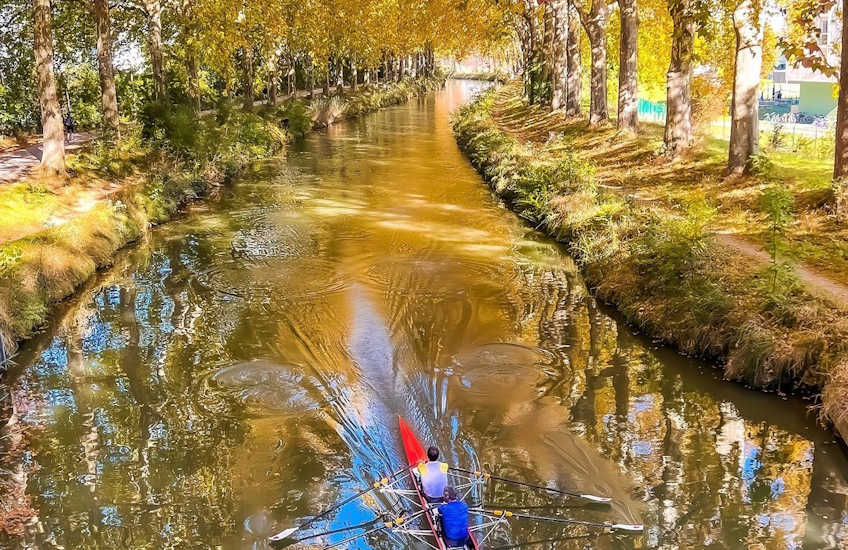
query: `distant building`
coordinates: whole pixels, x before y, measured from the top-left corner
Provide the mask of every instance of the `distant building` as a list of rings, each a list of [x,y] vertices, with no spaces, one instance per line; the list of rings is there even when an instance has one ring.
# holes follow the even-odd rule
[[[823,74],[798,64],[790,66],[782,56],[776,65],[772,76],[774,84],[778,87],[782,85],[797,85],[799,101],[797,105],[797,113],[816,116],[835,116],[837,78]],[[826,14],[819,16],[817,23],[820,32],[818,42],[821,49],[828,57],[828,62],[833,66],[838,66],[840,61],[838,54],[841,44],[842,25],[840,16],[841,6],[833,6]],[[785,14],[783,19],[780,23],[785,27]]]

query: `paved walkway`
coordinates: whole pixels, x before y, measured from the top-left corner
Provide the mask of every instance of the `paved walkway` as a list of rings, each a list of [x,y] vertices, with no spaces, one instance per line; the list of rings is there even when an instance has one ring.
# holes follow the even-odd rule
[[[41,141],[35,144],[11,149],[0,153],[0,184],[13,182],[25,177],[40,164],[43,150]],[[66,151],[72,151],[78,149],[93,138],[93,133],[89,132],[75,133],[66,144]]]

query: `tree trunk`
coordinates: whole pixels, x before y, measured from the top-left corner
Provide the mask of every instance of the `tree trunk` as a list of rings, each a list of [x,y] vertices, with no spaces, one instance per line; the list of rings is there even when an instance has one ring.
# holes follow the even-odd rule
[[[618,105],[618,112],[617,127],[622,130],[635,132],[638,128],[638,82],[637,78],[638,62],[638,25],[639,25],[636,0],[618,0],[621,24]]]
[[[322,92],[325,97],[329,97],[330,93],[330,68],[329,63],[325,72],[325,76],[323,82],[323,87]]]
[[[352,91],[356,91],[358,88],[358,79],[359,77],[357,67],[355,63],[351,63],[351,87]]]
[[[834,170],[835,190],[834,205],[838,220],[842,223],[848,223],[848,32],[842,32],[842,41],[840,77],[840,84],[837,108],[837,119],[835,131],[835,155]],[[843,9],[842,16],[842,30],[848,29],[848,9]]]
[[[268,83],[268,103],[271,105],[276,105],[277,101],[277,76],[275,68],[272,64],[269,68]]]
[[[153,93],[154,99],[164,99],[166,91],[165,86],[163,63],[163,53],[161,17],[161,4],[160,0],[145,0],[145,7],[148,18],[148,44],[151,61],[153,80]]]
[[[664,134],[664,146],[668,155],[677,156],[682,151],[692,146],[694,139],[691,108],[691,89],[692,63],[696,26],[693,10],[693,0],[670,0],[669,9],[673,23],[670,67],[667,76],[667,113]]]
[[[534,104],[537,98],[535,82],[537,57],[537,29],[535,12],[536,2],[532,1],[525,1],[525,9],[524,16],[527,23],[525,59],[525,88],[529,103]]]
[[[253,106],[254,98],[254,66],[253,51],[252,47],[249,46],[243,49],[243,107],[250,110]]]
[[[314,97],[314,89],[315,85],[314,70],[314,65],[311,58],[307,61],[306,74],[306,83],[308,88],[308,92],[307,96],[311,101]]]
[[[760,75],[762,66],[763,10],[758,0],[742,0],[732,15],[736,38],[736,48],[733,93],[731,107],[731,125],[728,164],[728,171],[733,174],[740,174],[749,171],[751,158],[757,153],[759,133],[758,122],[758,93],[760,85]]]
[[[64,130],[61,110],[57,94],[53,66],[52,19],[50,0],[34,0],[34,54],[37,71],[37,79],[43,136],[43,150],[41,162],[41,169],[43,173],[60,175],[65,173],[64,144]]]
[[[343,92],[344,84],[344,60],[338,59],[335,64],[336,70],[335,80],[337,93]]]
[[[98,67],[101,92],[101,100],[103,115],[103,124],[105,133],[112,136],[119,136],[119,118],[113,64],[109,9],[108,0],[94,0],[93,5],[97,31],[97,47]]]
[[[566,107],[567,73],[568,60],[567,56],[568,34],[568,0],[554,0],[552,7],[554,22],[554,42],[551,63],[551,110],[559,110]]]
[[[555,38],[555,23],[553,6],[547,2],[544,5],[542,39],[542,68],[540,76],[540,80],[544,85],[540,99],[540,104],[551,106],[554,74],[553,68],[554,64]]]
[[[579,18],[575,12],[571,8],[568,12],[568,37],[566,47],[567,68],[566,97],[566,116],[572,117],[578,116],[581,112],[582,70],[580,43],[580,25]]]
[[[186,66],[189,82],[189,90],[195,112],[199,112],[201,109],[201,102],[199,80],[196,58],[193,52],[188,51],[186,59]]]
[[[606,122],[609,118],[607,102],[607,67],[606,30],[609,8],[605,0],[592,0],[592,4],[588,12],[575,4],[575,8],[579,15],[590,42],[591,63],[590,80],[590,106],[589,121],[593,126]]]

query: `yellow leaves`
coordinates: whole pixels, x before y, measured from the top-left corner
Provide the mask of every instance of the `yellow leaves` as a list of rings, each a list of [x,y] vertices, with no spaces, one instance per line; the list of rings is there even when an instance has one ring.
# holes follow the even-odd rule
[[[179,43],[197,52],[204,65],[223,76],[232,74],[236,53],[250,47],[261,59],[287,52],[311,59],[314,67],[320,71],[326,71],[330,57],[353,59],[373,67],[379,64],[384,54],[407,55],[431,48],[445,54],[457,52],[482,51],[489,52],[506,46],[512,39],[511,16],[518,2],[514,0],[499,3],[488,0],[435,0],[416,2],[393,0],[276,0],[272,2],[256,0],[191,0],[176,14],[181,36]]]

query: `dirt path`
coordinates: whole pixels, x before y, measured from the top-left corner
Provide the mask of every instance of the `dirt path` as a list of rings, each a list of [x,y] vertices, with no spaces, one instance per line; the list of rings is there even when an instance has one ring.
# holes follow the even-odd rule
[[[848,286],[829,278],[802,264],[795,264],[794,268],[797,276],[812,294],[828,301],[844,311],[848,311]],[[730,234],[718,234],[717,239],[719,243],[727,247],[759,262],[765,264],[771,261],[769,254],[758,246],[746,240]]]
[[[34,144],[0,152],[0,183],[11,183],[26,177],[36,167],[40,164],[42,155],[42,142]],[[95,135],[90,132],[75,133],[65,146],[67,151],[73,151],[88,143]]]
[[[551,131],[558,131],[563,120],[552,117],[550,113],[539,113],[528,119],[494,107],[493,118],[501,130],[515,136],[520,141],[537,146],[548,138]],[[841,310],[848,311],[848,286],[816,271],[805,265],[800,263],[794,265],[795,273],[811,294],[825,300]],[[732,250],[763,265],[771,261],[770,255],[758,245],[736,235],[720,233],[716,237],[719,244]],[[626,195],[629,199],[639,203],[644,203],[661,201],[661,197],[635,192],[628,192],[615,185],[601,185],[605,190]]]

